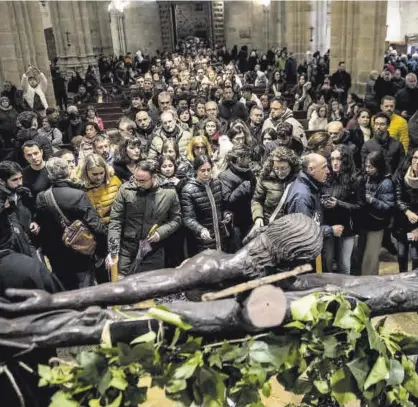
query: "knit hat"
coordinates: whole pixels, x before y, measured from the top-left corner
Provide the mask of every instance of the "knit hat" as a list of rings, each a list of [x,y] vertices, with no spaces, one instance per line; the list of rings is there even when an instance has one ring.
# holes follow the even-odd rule
[[[4,96],[0,97],[0,105],[5,99],[10,105],[10,101],[8,97]]]
[[[395,70],[394,67],[392,65],[387,65],[385,69],[386,70],[392,73],[393,75]]]

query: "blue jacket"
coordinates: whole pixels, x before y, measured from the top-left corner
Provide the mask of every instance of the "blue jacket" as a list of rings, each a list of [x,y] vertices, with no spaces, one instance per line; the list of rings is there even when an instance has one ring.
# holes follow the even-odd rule
[[[285,214],[302,213],[318,222],[321,226],[325,238],[333,235],[331,226],[323,225],[323,211],[321,201],[321,184],[319,183],[310,176],[302,171],[301,171],[291,187],[285,202],[284,207]]]

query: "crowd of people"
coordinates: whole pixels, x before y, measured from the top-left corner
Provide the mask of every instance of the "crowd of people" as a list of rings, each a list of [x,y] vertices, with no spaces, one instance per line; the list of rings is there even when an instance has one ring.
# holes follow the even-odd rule
[[[377,275],[379,271],[379,252],[382,245],[398,256],[399,271],[407,271],[409,256],[415,269],[418,265],[418,191],[417,82],[418,56],[399,56],[390,49],[381,72],[371,71],[364,100],[351,91],[351,77],[341,60],[335,73],[329,74],[329,55],[309,52],[299,65],[289,51],[272,49],[262,56],[244,47],[228,52],[225,47],[213,50],[193,42],[182,43],[174,53],[158,53],[152,58],[140,53],[113,58],[99,57],[97,71],[91,66],[83,78],[77,71],[67,80],[54,63],[51,67],[57,107],[49,107],[45,96],[47,83],[45,75],[31,65],[23,76],[20,90],[7,82],[0,98],[0,136],[1,142],[0,183],[0,251],[7,251],[18,265],[20,256],[28,256],[42,268],[48,267],[66,291],[109,281],[109,271],[117,266],[120,279],[133,273],[180,265],[186,258],[206,249],[214,249],[233,253],[240,249],[246,236],[286,214],[303,213],[321,224],[324,239],[322,266],[324,271],[350,274]],[[97,107],[109,101],[118,101],[121,108],[117,128],[106,128]],[[94,251],[87,254],[67,243],[71,230],[83,233],[94,241]],[[296,119],[296,112],[302,113],[306,119]],[[77,229],[71,229],[78,220]]]

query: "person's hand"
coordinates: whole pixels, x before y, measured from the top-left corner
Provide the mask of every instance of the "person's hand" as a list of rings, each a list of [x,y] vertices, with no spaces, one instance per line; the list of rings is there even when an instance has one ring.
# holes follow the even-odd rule
[[[342,233],[343,233],[344,227],[341,225],[335,225],[333,226],[332,227],[333,235],[336,237],[341,237]]]
[[[45,291],[41,290],[13,289],[6,289],[6,297],[11,300],[21,300],[21,302],[17,302],[7,303],[0,302],[0,313],[3,312],[16,314],[25,313],[29,313],[47,310],[52,302],[52,295]]]
[[[4,202],[4,208],[6,209],[10,208],[10,203],[7,197]]]
[[[418,219],[418,215],[413,212],[409,210],[407,210],[406,213],[405,213],[410,223],[414,224],[417,223]]]
[[[201,233],[200,237],[204,240],[211,240],[210,232],[206,229],[204,229]]]
[[[38,235],[39,231],[40,231],[40,227],[36,222],[32,222],[30,225],[30,229],[31,233],[35,234],[33,235]]]
[[[401,114],[402,117],[407,118],[410,116],[408,114],[407,111],[402,111]]]
[[[257,218],[254,223],[254,225],[256,228],[260,228],[264,226],[264,220],[261,218]]]
[[[373,198],[370,194],[366,194],[365,197],[367,203],[371,203],[373,199]]]
[[[147,238],[150,243],[156,243],[160,241],[160,235],[155,230],[155,232],[148,236],[148,238]]]
[[[337,199],[334,197],[330,197],[329,199],[325,201],[324,206],[328,209],[332,209],[336,207],[337,203]]]
[[[113,267],[118,264],[118,259],[119,261],[118,255],[116,255],[109,253],[105,260],[105,265],[107,270],[110,271],[112,267]]]

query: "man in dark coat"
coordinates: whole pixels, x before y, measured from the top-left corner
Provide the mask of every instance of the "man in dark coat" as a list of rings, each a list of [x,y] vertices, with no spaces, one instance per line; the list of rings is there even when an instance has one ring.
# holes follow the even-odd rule
[[[338,66],[338,70],[331,76],[331,86],[333,90],[337,95],[337,97],[340,103],[345,103],[347,98],[348,92],[351,87],[351,75],[345,71],[345,62],[341,61]]]
[[[36,201],[37,211],[37,218],[40,228],[39,236],[43,253],[48,257],[53,271],[61,281],[66,290],[70,290],[89,286],[94,284],[94,258],[77,252],[63,243],[62,238],[64,230],[56,209],[46,202],[45,192],[41,192],[38,196]],[[61,158],[53,157],[47,162],[46,167],[49,176],[52,182],[52,192],[58,206],[70,223],[80,219],[95,237],[97,246],[96,253],[104,257],[106,249],[106,230],[98,214],[85,193],[75,184],[69,181],[70,174],[67,161]]]
[[[374,116],[374,137],[366,142],[363,146],[361,152],[363,166],[367,156],[371,151],[381,151],[385,157],[387,165],[392,175],[394,175],[398,167],[405,156],[405,152],[402,144],[397,140],[391,137],[388,132],[388,128],[390,123],[390,117],[384,113],[380,112]]]
[[[418,108],[418,97],[417,76],[413,73],[409,73],[405,79],[405,87],[399,90],[395,95],[396,99],[396,111],[403,117],[407,120],[414,115]]]
[[[341,236],[344,228],[340,225],[331,226],[327,225],[323,225],[323,211],[321,201],[321,188],[328,176],[329,170],[326,158],[318,154],[312,153],[303,157],[302,166],[302,170],[290,188],[288,195],[285,201],[284,208],[285,214],[301,213],[317,221],[321,226],[324,237],[333,236]]]
[[[9,99],[5,96],[0,97],[0,143],[0,147],[7,148],[11,148],[13,145],[12,141],[16,134],[17,129],[16,125],[16,121],[18,114],[14,107],[10,103]]]
[[[222,102],[219,105],[219,117],[220,117],[230,122],[231,121],[238,118],[247,121],[248,117],[248,109],[244,104],[237,101],[234,96],[234,92],[232,87],[225,87],[224,89]]]
[[[109,268],[118,263],[119,273],[124,276],[140,271],[148,271],[164,267],[165,262],[163,241],[177,230],[181,223],[181,213],[179,199],[174,189],[161,189],[157,183],[155,165],[149,161],[142,161],[137,166],[133,175],[133,180],[122,185],[113,203],[110,218],[108,236],[108,245],[110,253],[106,261]],[[140,241],[149,243],[151,247],[150,251],[144,255],[137,268],[134,264],[139,248]]]
[[[152,134],[155,128],[154,124],[148,112],[144,110],[139,110],[136,114],[135,118],[135,122],[137,126],[137,130],[135,134],[141,141],[141,150],[147,154],[152,142]]]
[[[392,79],[392,75],[389,69],[385,69],[379,77],[375,82],[374,87],[375,94],[378,102],[385,96],[394,96],[397,91],[397,86],[393,83]]]

